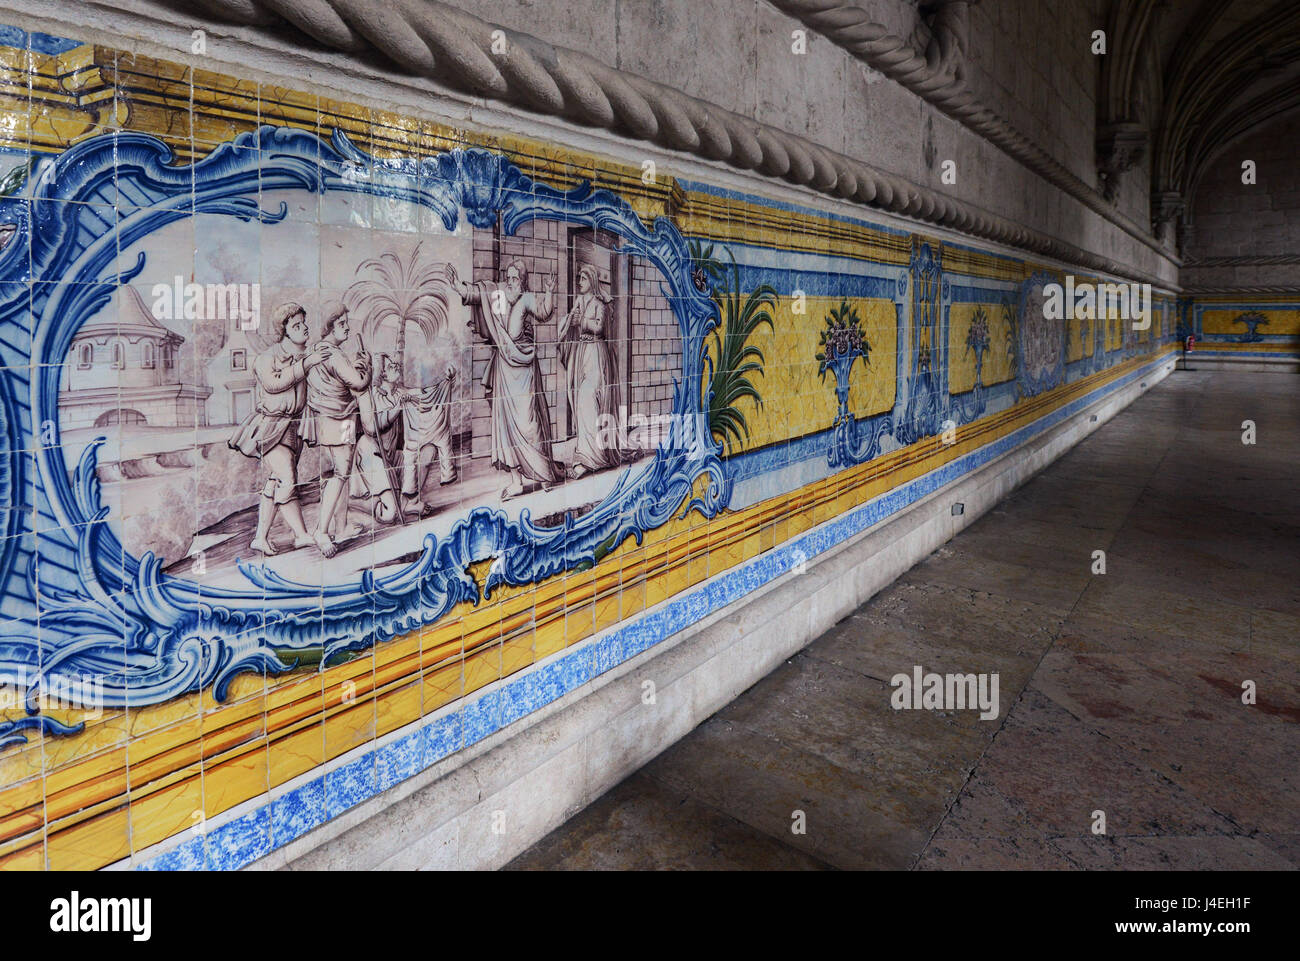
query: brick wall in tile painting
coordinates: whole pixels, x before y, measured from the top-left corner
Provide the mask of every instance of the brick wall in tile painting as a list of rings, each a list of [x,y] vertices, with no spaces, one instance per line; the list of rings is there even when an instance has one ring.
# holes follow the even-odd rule
[[[857,206],[815,210],[796,195],[784,206],[667,170],[647,186],[632,147],[600,156],[522,135],[472,129],[115,50],[104,45],[8,30],[0,40],[0,347],[3,523],[0,545],[0,868],[240,866],[492,734],[907,505],[1149,371],[1172,346],[1173,331],[1124,339],[1094,324],[1073,343],[1020,306],[1064,270],[919,229],[910,234]],[[463,303],[455,281],[496,282],[514,258],[527,265],[532,303],[553,281],[554,311],[534,310],[536,362]],[[360,347],[400,359],[360,388],[305,382],[303,350],[340,354],[345,375]],[[671,414],[675,432],[647,445],[622,435],[612,450],[592,446],[597,412],[623,421]],[[190,284],[237,298],[242,285],[258,287],[257,317],[176,311]],[[939,265],[925,342],[955,347],[920,357],[911,293],[920,263]],[[550,428],[549,449],[505,405],[536,385]],[[488,462],[494,416],[517,433],[518,478]],[[578,340],[566,368],[557,333],[563,316],[602,317],[603,333]],[[333,347],[314,348],[334,301],[348,307],[348,335]],[[85,80],[76,105],[48,94],[75,68]],[[147,368],[146,343],[188,359],[172,369]],[[603,410],[591,377],[617,385],[623,412]],[[580,270],[595,271],[600,307],[577,290]],[[945,362],[960,366],[960,392],[939,391]],[[934,443],[947,419],[958,424],[956,444]],[[1030,379],[1017,363],[1029,344],[1038,365]],[[498,392],[487,396],[482,377],[496,363]],[[965,332],[950,341],[950,314]]]
[[[651,417],[672,413],[674,376],[680,376],[682,347],[680,331],[670,305],[663,295],[658,270],[641,258],[631,257],[631,289],[632,317],[630,372],[632,409]]]

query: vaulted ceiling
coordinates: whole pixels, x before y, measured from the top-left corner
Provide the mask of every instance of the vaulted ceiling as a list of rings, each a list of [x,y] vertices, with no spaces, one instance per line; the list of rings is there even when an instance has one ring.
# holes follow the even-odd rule
[[[1098,150],[1100,173],[1112,192],[1115,180],[1149,151],[1154,230],[1179,220],[1192,205],[1198,184],[1211,160],[1241,137],[1300,107],[1300,1],[1286,0],[1112,0],[1107,31],[1113,45],[1102,65],[1099,93]]]

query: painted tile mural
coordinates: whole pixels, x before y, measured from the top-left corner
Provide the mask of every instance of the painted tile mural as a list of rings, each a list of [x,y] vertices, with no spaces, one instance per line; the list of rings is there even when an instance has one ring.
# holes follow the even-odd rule
[[[1143,374],[1174,342],[1176,303],[1159,301],[1154,329],[1138,337],[1114,319],[1070,325],[1044,320],[1043,291],[1061,272],[962,244],[664,176],[647,185],[638,166],[541,143],[461,129],[11,28],[0,34],[0,356],[4,357],[0,646],[0,867],[238,867],[519,719]]]
[[[1300,302],[1293,296],[1264,296],[1244,297],[1240,294],[1226,294],[1196,299],[1185,306],[1179,332],[1182,338],[1192,334],[1196,339],[1195,353],[1202,355],[1268,362],[1300,360]]]

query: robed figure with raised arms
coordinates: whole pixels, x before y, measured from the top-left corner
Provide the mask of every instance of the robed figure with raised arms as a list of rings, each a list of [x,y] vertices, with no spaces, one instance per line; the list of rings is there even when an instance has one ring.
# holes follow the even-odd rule
[[[512,483],[501,492],[503,500],[524,493],[527,484],[548,486],[560,479],[552,457],[552,438],[550,420],[536,348],[535,324],[551,316],[554,304],[554,278],[546,277],[542,293],[527,290],[528,270],[522,260],[512,260],[506,267],[503,283],[458,281],[463,302],[472,308],[469,326],[494,349],[482,382],[491,400],[492,466],[511,473]]]

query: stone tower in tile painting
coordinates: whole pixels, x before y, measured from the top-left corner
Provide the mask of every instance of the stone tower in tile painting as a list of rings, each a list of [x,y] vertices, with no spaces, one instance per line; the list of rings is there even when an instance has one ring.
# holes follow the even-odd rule
[[[65,429],[130,424],[163,427],[204,426],[204,405],[211,388],[181,382],[177,353],[185,339],[154,319],[136,288],[124,285],[118,289],[115,311],[113,302],[79,330],[71,343],[59,398],[60,418]]]

